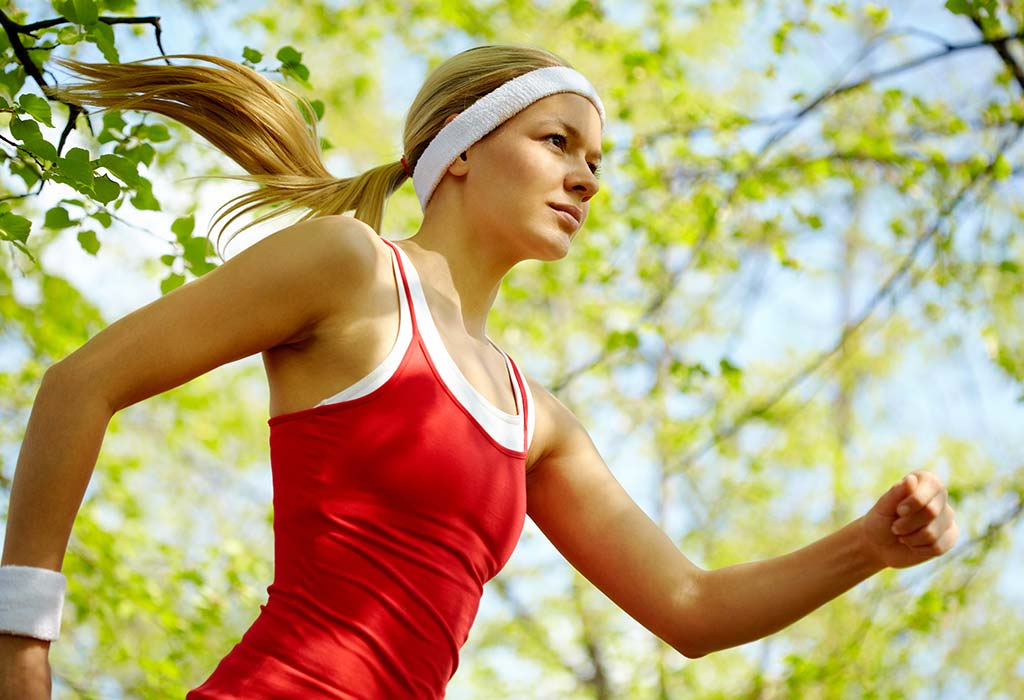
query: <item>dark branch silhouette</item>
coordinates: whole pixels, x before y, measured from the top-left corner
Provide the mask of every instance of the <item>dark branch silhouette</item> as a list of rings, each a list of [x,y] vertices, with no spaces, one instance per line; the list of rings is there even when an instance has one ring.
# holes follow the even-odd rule
[[[21,24],[13,20],[0,9],[0,22],[8,38],[9,42],[16,57],[28,76],[32,78],[46,98],[66,105],[69,109],[68,119],[62,131],[56,150],[59,156],[69,134],[74,128],[79,114],[89,115],[81,106],[51,97],[46,80],[28,52],[39,47],[26,48],[22,42],[21,36],[25,35],[37,38],[33,32],[64,24],[74,24],[66,18],[59,17],[28,24]],[[155,16],[145,17],[99,17],[97,21],[110,25],[121,24],[151,24],[155,29],[155,39],[161,55],[166,56],[161,40],[162,31],[159,17]],[[39,187],[33,194],[39,194],[46,181],[46,178],[40,178]]]

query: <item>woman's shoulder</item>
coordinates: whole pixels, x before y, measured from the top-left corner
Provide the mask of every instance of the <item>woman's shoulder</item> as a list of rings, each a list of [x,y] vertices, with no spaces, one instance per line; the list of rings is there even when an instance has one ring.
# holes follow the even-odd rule
[[[349,215],[331,215],[309,219],[293,227],[280,231],[276,236],[289,230],[312,254],[311,263],[325,265],[337,272],[336,265],[342,263],[346,268],[375,263],[384,244],[374,229],[364,222]]]
[[[292,273],[303,278],[303,284],[318,301],[321,309],[313,323],[289,341],[290,345],[305,342],[321,325],[337,323],[340,318],[354,318],[364,311],[365,303],[379,292],[379,283],[390,270],[384,244],[374,230],[362,221],[346,215],[333,215],[308,219],[278,231],[251,247],[265,247],[263,255],[269,268],[285,257],[301,259],[301,264],[292,267]]]
[[[531,395],[534,414],[534,432],[527,458],[527,473],[541,463],[547,454],[557,451],[559,438],[566,434],[566,429],[580,424],[574,413],[546,387],[523,371],[523,378],[527,382]]]

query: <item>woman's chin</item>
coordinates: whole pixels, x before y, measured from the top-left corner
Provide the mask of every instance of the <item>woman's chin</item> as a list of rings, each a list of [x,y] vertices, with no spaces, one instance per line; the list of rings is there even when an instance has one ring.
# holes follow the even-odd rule
[[[542,253],[537,251],[544,256],[535,258],[546,261],[556,261],[565,258],[568,254],[571,248],[572,238],[563,232],[554,240],[549,240],[549,244]]]

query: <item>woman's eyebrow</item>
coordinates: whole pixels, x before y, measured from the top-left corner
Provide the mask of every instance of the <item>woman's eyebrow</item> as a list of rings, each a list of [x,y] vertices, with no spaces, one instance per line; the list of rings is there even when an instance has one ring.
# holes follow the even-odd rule
[[[542,121],[541,124],[549,123],[559,125],[564,128],[576,139],[583,142],[583,138],[580,132],[573,126],[561,119],[554,119],[547,119]],[[599,164],[602,160],[602,155],[600,151],[597,151],[590,154]]]

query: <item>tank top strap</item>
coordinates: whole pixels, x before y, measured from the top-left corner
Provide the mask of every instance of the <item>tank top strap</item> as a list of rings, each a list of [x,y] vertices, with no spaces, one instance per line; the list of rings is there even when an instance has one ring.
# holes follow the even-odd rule
[[[502,350],[514,373],[516,381],[519,387],[519,393],[522,398],[523,430],[523,453],[528,452],[533,432],[533,423],[534,417],[532,408],[532,397],[529,390],[528,384],[516,364],[509,354]]]
[[[415,304],[412,295],[410,286],[403,262],[397,246],[392,242],[380,235],[380,239],[392,249],[392,255],[397,266],[407,302],[407,307],[409,311],[414,334],[418,334],[418,323],[416,317]]]
[[[518,367],[512,359],[506,352],[491,341],[491,343],[505,358],[514,375],[516,384],[518,388],[518,397],[521,401],[522,425],[522,442],[524,455],[528,450],[534,433],[535,422],[532,398],[529,387]],[[416,310],[417,303],[414,296],[409,278],[409,273],[406,269],[403,260],[403,255],[398,246],[391,241],[381,236],[381,240],[391,247],[396,261],[408,302],[408,307],[412,321],[413,333],[423,338]],[[453,368],[458,372],[457,367],[452,363]],[[411,274],[416,275],[415,270]],[[429,313],[428,307],[425,313]]]

